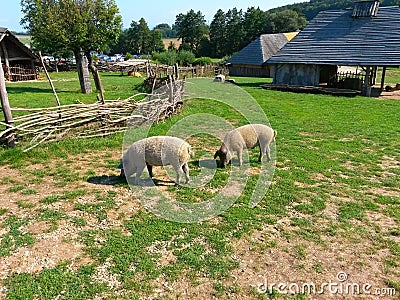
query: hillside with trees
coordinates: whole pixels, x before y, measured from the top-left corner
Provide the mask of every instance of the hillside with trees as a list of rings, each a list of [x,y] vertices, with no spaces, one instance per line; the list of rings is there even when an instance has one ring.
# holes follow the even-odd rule
[[[355,0],[339,0],[335,1],[327,0],[311,0],[307,2],[298,3],[290,5],[283,6],[270,10],[270,12],[277,12],[285,10],[295,10],[304,14],[307,20],[311,20],[313,18],[321,11],[328,10],[344,9],[353,8]],[[380,6],[400,6],[400,0],[380,0]]]

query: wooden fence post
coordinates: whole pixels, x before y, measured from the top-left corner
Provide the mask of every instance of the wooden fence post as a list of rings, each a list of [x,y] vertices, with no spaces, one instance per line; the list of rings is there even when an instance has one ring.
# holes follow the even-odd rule
[[[6,88],[5,77],[2,65],[1,58],[0,56],[0,92],[1,104],[3,111],[5,119],[5,123],[7,124],[7,127],[13,127],[14,124],[10,106],[9,104],[7,91]],[[15,148],[15,139],[14,132],[11,130],[6,137],[7,139],[8,146],[12,148]]]

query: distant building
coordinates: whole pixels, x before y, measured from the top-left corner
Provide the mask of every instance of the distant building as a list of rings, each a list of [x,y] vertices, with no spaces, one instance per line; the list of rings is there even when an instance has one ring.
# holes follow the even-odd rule
[[[13,34],[6,28],[0,27],[0,52],[1,62],[3,65],[6,80],[12,81],[29,80],[37,79],[37,74],[35,64],[38,60],[38,57],[27,47]]]
[[[354,89],[360,91],[365,95],[371,96],[371,88],[376,82],[377,71],[378,67],[382,67],[381,91],[383,87],[386,67],[400,67],[400,37],[398,33],[400,26],[400,7],[379,7],[379,1],[356,1],[352,10],[338,10],[322,11],[293,39],[289,42],[277,53],[270,58],[267,63],[274,68],[273,84],[296,86],[314,86],[325,85],[329,87]],[[338,73],[338,66],[356,66],[358,71],[354,72]]]
[[[234,76],[257,77],[271,77],[270,67],[265,63],[271,56],[275,54],[290,40],[298,33],[296,32],[293,33],[288,33],[266,34],[260,35],[260,36],[234,55],[228,60],[229,75]]]

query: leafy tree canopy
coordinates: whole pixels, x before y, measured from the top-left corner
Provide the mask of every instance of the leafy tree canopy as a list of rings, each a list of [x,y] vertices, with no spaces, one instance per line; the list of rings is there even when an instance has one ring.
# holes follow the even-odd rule
[[[21,0],[21,5],[24,16],[21,21],[32,37],[33,46],[37,49],[50,53],[54,53],[68,49],[75,53],[79,51],[104,50],[107,46],[116,42],[121,31],[122,23],[122,19],[117,6],[114,0]]]
[[[198,52],[201,41],[205,38],[208,38],[208,28],[204,16],[201,11],[195,12],[193,9],[185,14],[177,14],[175,24],[177,32],[177,36],[182,39],[182,45],[184,45],[186,51],[186,47],[187,47],[196,53]]]

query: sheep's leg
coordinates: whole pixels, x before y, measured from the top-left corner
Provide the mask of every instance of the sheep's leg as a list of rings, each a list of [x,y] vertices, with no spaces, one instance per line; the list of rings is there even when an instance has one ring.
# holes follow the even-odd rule
[[[258,162],[261,162],[263,157],[264,153],[267,153],[267,156],[269,157],[268,155],[267,151],[268,153],[268,145],[265,143],[260,143],[260,152],[258,160]],[[268,159],[269,162],[269,158]]]
[[[132,164],[127,165],[126,168],[122,169],[121,168],[121,172],[120,176],[123,176],[127,178],[131,177],[134,173],[136,173],[137,168],[136,167],[131,165]]]
[[[135,179],[135,185],[138,185],[140,180],[140,177],[144,170],[145,166],[146,165],[139,165],[141,166],[137,166],[137,169]]]
[[[266,153],[268,162],[272,161],[271,160],[270,151],[270,147],[268,143],[266,146]]]
[[[241,149],[237,151],[237,154],[239,162],[239,166],[242,166],[242,149]]]
[[[181,184],[180,183],[180,178],[182,174],[183,172],[184,174],[184,172],[180,165],[174,165],[173,167],[177,174],[176,180],[175,183],[177,185]]]
[[[153,178],[153,174],[152,170],[153,166],[147,163],[146,164],[146,165],[150,178]]]
[[[263,151],[261,147],[260,146],[260,151],[258,161],[259,162],[263,161],[262,160],[263,155]]]
[[[189,168],[187,163],[185,163],[182,167],[182,169],[185,175],[186,181],[185,183],[187,184],[190,180],[189,173]]]

